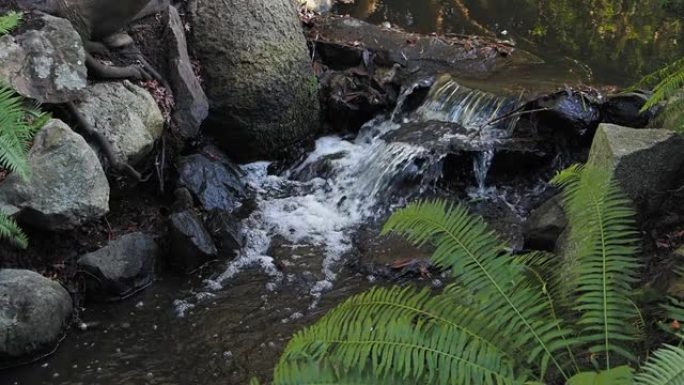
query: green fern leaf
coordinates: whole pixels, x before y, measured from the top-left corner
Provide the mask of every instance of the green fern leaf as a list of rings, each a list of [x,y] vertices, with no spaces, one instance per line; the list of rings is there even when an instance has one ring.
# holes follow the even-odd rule
[[[15,94],[12,90],[0,87],[0,166],[10,170],[16,173],[26,180],[30,177],[30,168],[28,164],[27,157],[30,140],[34,134],[45,122],[48,116],[44,114],[35,112],[26,109],[23,103],[23,99]]]
[[[382,289],[378,288],[351,298],[328,314],[314,326],[295,335],[284,353],[279,369],[288,363],[305,361],[312,358],[317,362],[327,357],[345,369],[344,375],[369,373],[377,379],[395,375],[429,384],[467,383],[472,384],[507,384],[520,383],[513,374],[514,356],[501,347],[506,339],[501,332],[488,329],[486,320],[479,313],[453,303],[451,295],[431,296],[429,290],[417,291],[411,288]]]
[[[684,349],[677,347],[667,345],[656,351],[635,377],[635,385],[684,385]]]
[[[627,366],[620,366],[609,370],[598,372],[581,372],[571,378],[567,383],[567,385],[631,385],[633,382],[633,371],[631,367]]]
[[[22,14],[15,12],[10,12],[5,15],[0,16],[0,36],[4,35],[8,33],[13,29],[16,28],[22,19]]]
[[[22,249],[26,249],[28,246],[28,238],[25,233],[21,230],[14,220],[1,213],[0,214],[0,239],[5,239],[16,246]]]
[[[611,369],[611,352],[629,359],[635,359],[625,345],[634,340],[633,323],[638,317],[632,302],[632,284],[637,281],[637,272],[640,266],[635,256],[637,239],[634,222],[634,211],[630,208],[631,204],[611,177],[609,171],[591,167],[574,166],[559,173],[552,182],[564,187],[566,211],[571,222],[570,241],[576,245],[574,259],[578,262],[571,265],[575,270],[570,276],[576,292],[575,309],[581,314],[578,324],[583,330],[581,342],[589,344],[590,352],[605,354],[606,369]]]
[[[506,253],[496,236],[490,232],[482,219],[471,216],[463,206],[450,207],[444,202],[423,202],[410,205],[392,215],[382,232],[394,231],[406,236],[408,240],[418,245],[431,241],[436,246],[432,259],[435,264],[444,269],[450,269],[460,285],[481,298],[480,312],[491,316],[491,327],[510,337],[515,348],[527,351],[527,363],[539,367],[543,376],[550,362],[566,380],[565,367],[558,359],[565,348],[568,332],[555,321],[543,295],[535,285],[531,285],[520,266],[511,263],[512,257]]]

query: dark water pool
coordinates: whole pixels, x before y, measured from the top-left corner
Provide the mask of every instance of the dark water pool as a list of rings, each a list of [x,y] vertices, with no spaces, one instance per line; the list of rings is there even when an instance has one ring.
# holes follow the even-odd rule
[[[592,83],[599,84],[627,85],[644,75],[684,55],[684,1],[680,0],[355,0],[354,5],[339,5],[335,11],[375,23],[388,22],[411,31],[424,32],[478,34],[513,39],[520,47],[530,50],[551,63],[571,59],[586,65],[592,74]]]

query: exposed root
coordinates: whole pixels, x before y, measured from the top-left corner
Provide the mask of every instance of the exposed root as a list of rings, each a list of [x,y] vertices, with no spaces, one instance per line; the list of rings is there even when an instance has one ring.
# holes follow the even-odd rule
[[[86,120],[84,116],[78,111],[73,102],[68,102],[67,105],[71,113],[76,120],[81,130],[96,142],[112,167],[119,171],[123,171],[139,182],[145,182],[150,179],[150,175],[144,177],[128,163],[118,161],[115,155],[112,147],[108,140],[100,133],[93,129],[91,125]]]

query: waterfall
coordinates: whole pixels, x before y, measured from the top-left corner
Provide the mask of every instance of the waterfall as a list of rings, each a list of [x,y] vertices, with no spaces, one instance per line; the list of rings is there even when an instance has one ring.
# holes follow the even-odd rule
[[[401,117],[404,104],[417,87],[426,86],[420,80],[403,89],[394,112],[388,117],[379,117],[367,123],[353,141],[336,136],[323,137],[317,140],[315,149],[306,159],[280,175],[267,175],[268,162],[259,162],[243,166],[249,184],[256,193],[257,208],[243,223],[246,245],[236,259],[230,262],[223,273],[205,282],[208,291],[220,290],[226,282],[246,268],[257,267],[272,278],[267,288],[275,290],[286,277],[281,273],[272,257],[268,255],[271,240],[276,236],[293,245],[314,245],[324,253],[318,271],[321,278],[308,288],[314,307],[321,294],[332,287],[344,257],[351,248],[353,232],[362,224],[375,219],[411,199],[421,196],[435,187],[442,174],[443,153],[429,149],[419,143],[385,140],[386,135],[402,127],[395,119],[419,121],[438,120],[457,123],[471,132],[475,147],[483,149],[473,164],[477,191],[484,196],[486,177],[494,155],[492,141],[505,135],[511,122],[504,121],[491,125],[486,124],[514,109],[515,100],[462,86],[450,79],[441,79],[432,88],[422,106],[408,117]]]

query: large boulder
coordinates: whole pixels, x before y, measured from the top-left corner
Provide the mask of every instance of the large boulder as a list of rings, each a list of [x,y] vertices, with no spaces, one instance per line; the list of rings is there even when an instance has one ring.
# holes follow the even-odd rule
[[[72,311],[72,301],[70,295],[60,284],[34,272],[25,270],[3,269],[0,273],[0,370],[5,362],[10,364],[17,359],[46,351],[55,347],[58,342],[69,319]]]
[[[188,52],[185,34],[185,25],[174,6],[168,6],[167,17],[167,28],[169,32],[169,79],[170,85],[173,90],[175,104],[173,115],[177,131],[183,138],[193,138],[198,134],[201,125],[208,115],[209,102],[200,82],[194,71]]]
[[[158,105],[148,91],[127,81],[121,82],[107,82],[93,84],[87,87],[81,100],[75,103],[77,109],[85,118],[95,131],[99,132],[111,143],[117,160],[122,163],[134,163],[140,160],[152,151],[155,141],[162,136],[164,125],[164,119]]]
[[[96,154],[81,136],[72,131],[67,125],[58,120],[50,120],[36,136],[28,157],[32,172],[30,179],[26,182],[17,175],[13,174],[0,184],[0,210],[10,215],[17,215],[20,221],[46,230],[69,230],[77,227],[87,221],[102,217],[108,212],[110,188],[107,179]]]
[[[78,261],[79,267],[86,272],[87,296],[98,300],[117,300],[125,298],[146,287],[153,282],[155,262],[160,250],[155,241],[151,236],[141,233],[131,233],[111,242],[106,246],[100,249],[82,256]]]
[[[16,36],[6,35],[0,38],[0,84],[6,84],[22,95],[42,103],[64,103],[78,98],[87,84],[87,70],[85,64],[85,51],[80,36],[67,20],[43,14],[34,21],[35,29],[30,29]]]
[[[672,131],[659,129],[633,129],[610,124],[601,124],[595,135],[588,162],[594,165],[611,169],[615,178],[629,197],[633,200],[641,213],[646,213],[657,208],[665,194],[673,187],[679,173],[684,165],[684,138]]]
[[[192,12],[193,38],[192,45],[202,66],[205,88],[210,101],[210,115],[206,123],[229,154],[239,160],[263,158],[273,159],[289,151],[316,132],[320,124],[317,80],[311,70],[309,54],[293,0],[198,0],[196,10]]]

